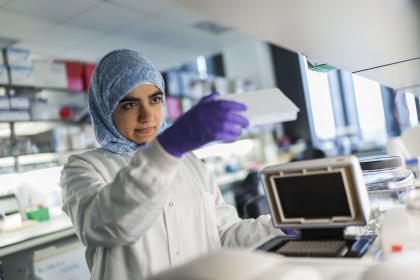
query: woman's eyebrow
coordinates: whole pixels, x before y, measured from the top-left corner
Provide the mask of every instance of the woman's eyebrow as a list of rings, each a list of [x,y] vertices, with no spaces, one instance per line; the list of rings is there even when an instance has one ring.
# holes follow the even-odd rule
[[[140,100],[138,98],[128,97],[124,97],[119,103],[127,102],[138,101]]]
[[[155,92],[150,95],[149,98],[154,98],[160,96],[161,96],[164,94],[159,90]]]
[[[125,97],[118,103],[128,102],[137,101],[141,100],[139,98],[131,97]],[[155,92],[150,95],[149,98],[154,98],[158,96],[162,96],[164,94],[159,90]]]

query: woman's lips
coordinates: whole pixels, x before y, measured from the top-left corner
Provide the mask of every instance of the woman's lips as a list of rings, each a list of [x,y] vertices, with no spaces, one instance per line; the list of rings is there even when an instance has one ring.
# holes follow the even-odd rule
[[[154,132],[155,128],[154,127],[150,127],[148,128],[139,128],[135,129],[135,132],[141,134],[152,134]]]

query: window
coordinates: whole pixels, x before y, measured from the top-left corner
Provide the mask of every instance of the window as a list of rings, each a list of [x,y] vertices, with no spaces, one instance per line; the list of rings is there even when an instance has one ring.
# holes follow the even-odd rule
[[[207,76],[207,65],[206,58],[203,56],[198,56],[196,60],[197,64],[197,68],[198,72],[200,78],[206,78]]]
[[[326,140],[333,139],[336,135],[335,123],[330,91],[329,84],[328,75],[327,73],[317,72],[312,71],[305,67],[306,71],[306,75],[310,105],[310,109],[312,117],[313,126],[316,136],[320,140]]]
[[[399,91],[398,90],[395,94],[394,100],[396,111],[395,113],[397,122],[401,132],[408,128],[414,126],[418,125],[418,117],[416,105],[416,100],[415,96],[411,93]]]
[[[408,111],[409,119],[410,126],[414,126],[418,125],[418,115],[416,105],[416,99],[413,93],[405,93],[405,98],[407,106]]]
[[[379,83],[370,80],[353,74],[353,84],[360,129],[363,142],[379,145],[386,143],[386,131],[384,109],[381,96],[381,89]]]
[[[382,86],[376,82],[360,76],[341,70],[326,72],[316,72],[308,69],[306,59],[301,55],[301,70],[305,95],[306,105],[309,117],[310,130],[313,146],[323,149],[328,155],[338,154],[343,155],[370,150],[383,150],[389,135],[399,135],[401,125],[395,110],[393,90]],[[403,101],[407,122],[409,118],[410,126],[418,124],[418,114],[416,106],[418,101],[412,94],[403,94]],[[394,120],[393,124],[389,122]]]

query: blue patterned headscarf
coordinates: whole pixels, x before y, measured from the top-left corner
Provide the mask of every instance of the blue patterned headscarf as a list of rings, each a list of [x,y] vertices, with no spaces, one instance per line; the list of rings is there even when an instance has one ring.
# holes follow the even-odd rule
[[[112,118],[112,114],[121,100],[132,90],[139,85],[146,84],[153,84],[164,93],[164,82],[160,73],[151,63],[148,59],[141,54],[135,51],[127,49],[119,49],[110,52],[103,57],[96,67],[92,76],[89,87],[89,109],[96,137],[101,147],[115,153],[122,154],[132,152],[141,146],[129,140],[122,136],[115,126]],[[158,134],[162,131],[165,125],[165,108],[163,108],[163,114],[161,123]],[[164,95],[163,97],[163,104],[165,104]]]

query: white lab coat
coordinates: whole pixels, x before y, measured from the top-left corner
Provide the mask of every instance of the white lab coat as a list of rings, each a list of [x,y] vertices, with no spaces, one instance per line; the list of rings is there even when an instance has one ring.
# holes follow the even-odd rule
[[[83,154],[70,157],[63,169],[60,183],[63,191],[63,209],[70,217],[80,239],[87,248],[86,257],[91,273],[91,279],[142,279],[158,272],[184,263],[192,259],[223,247],[242,247],[251,246],[262,239],[282,232],[272,227],[270,216],[262,216],[258,219],[240,220],[234,207],[226,205],[214,180],[200,160],[190,153],[179,159],[168,154],[156,140],[147,147],[139,150],[132,154],[119,155],[100,148]]]

